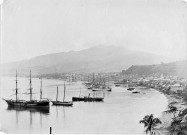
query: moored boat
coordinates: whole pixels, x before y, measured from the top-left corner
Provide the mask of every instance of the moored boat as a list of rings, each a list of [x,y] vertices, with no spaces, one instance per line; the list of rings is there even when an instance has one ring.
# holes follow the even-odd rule
[[[58,98],[58,87],[57,85],[57,90],[56,101],[51,101],[53,105],[66,106],[73,106],[73,102],[71,101],[65,101],[65,82],[64,85],[64,94],[63,101],[59,101]]]
[[[131,91],[135,89],[136,88],[130,87],[126,89],[130,91]]]
[[[30,93],[25,93],[30,95],[30,101],[26,101],[26,107],[49,107],[50,103],[51,102],[47,99],[43,99],[42,101],[42,78],[41,81],[40,96],[40,100],[33,100],[32,97],[32,93],[33,95],[32,90],[33,89],[32,86],[31,71],[30,69],[30,80],[29,78],[30,82],[30,89],[29,87]]]
[[[10,99],[12,100],[3,99],[7,102],[8,106],[22,107],[26,107],[26,101],[24,100],[14,100]]]
[[[4,100],[7,102],[8,106],[22,107],[26,107],[26,101],[24,100],[19,100],[18,97],[18,85],[17,74],[17,70],[16,72],[16,81],[15,79],[16,83],[15,93],[15,97],[16,95],[15,100],[11,99],[7,100],[9,99],[4,99],[3,97],[3,101]]]
[[[137,91],[133,91],[135,92],[131,92],[136,94],[137,93],[141,93]]]
[[[72,106],[73,104],[74,103],[70,101],[68,102],[67,102],[63,101],[65,102],[59,101],[50,101],[54,104],[53,105],[59,106],[57,105],[62,106]]]
[[[72,101],[76,102],[77,101],[84,101],[84,97],[82,96],[81,95],[81,89],[80,87],[80,92],[79,97],[72,97]]]
[[[109,87],[103,86],[98,87],[92,88],[92,91],[109,91],[113,90]]]
[[[84,101],[84,97],[72,97],[72,101]]]
[[[98,97],[84,97],[84,101],[87,102],[102,102],[104,98]]]
[[[29,101],[23,100],[19,100],[18,97],[18,93],[17,82],[18,84],[17,77],[17,70],[16,72],[16,90],[15,88],[16,92],[15,94],[16,96],[16,100],[14,100],[10,99],[12,100],[3,99],[7,102],[8,106],[21,107],[49,107],[49,103],[50,103],[48,99],[44,99],[42,100],[41,96],[42,92],[42,88],[40,91],[40,99],[39,101],[35,100],[32,100],[32,93],[33,95],[32,90],[32,85],[31,74],[31,70],[30,73],[30,80],[29,78],[30,82],[30,89],[29,87],[30,93],[26,93],[26,94],[30,94],[30,99]]]
[[[78,101],[91,102],[99,102],[103,101],[104,98],[100,97],[90,97],[90,92],[88,96],[80,97],[82,96],[76,97],[72,97],[72,101]]]

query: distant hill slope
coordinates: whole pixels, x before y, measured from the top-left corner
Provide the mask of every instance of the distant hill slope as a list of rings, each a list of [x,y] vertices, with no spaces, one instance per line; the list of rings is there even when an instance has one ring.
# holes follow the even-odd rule
[[[97,46],[91,48],[79,51],[72,51],[66,52],[56,53],[45,55],[40,56],[32,58],[32,59],[11,63],[1,65],[1,70],[2,72],[2,69],[4,74],[9,73],[15,73],[16,68],[18,72],[27,73],[28,73],[29,69],[33,69],[33,73],[55,73],[76,72],[103,72],[116,71],[120,71],[125,68],[127,68],[133,64],[157,64],[161,62],[165,62],[169,59],[164,57],[149,53],[132,51],[133,50],[128,50],[122,47],[110,46]]]
[[[122,73],[129,75],[132,74],[136,75],[135,74],[140,76],[145,75],[155,74],[158,73],[166,75],[171,75],[187,78],[187,60],[183,60],[185,61],[179,61],[170,63],[166,63],[154,65],[136,65],[132,66]]]

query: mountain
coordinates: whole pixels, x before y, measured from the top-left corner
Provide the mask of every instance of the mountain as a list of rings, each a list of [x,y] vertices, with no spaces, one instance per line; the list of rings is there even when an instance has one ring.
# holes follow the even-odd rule
[[[24,73],[28,73],[29,69],[32,69],[33,73],[55,73],[76,72],[105,72],[120,71],[125,68],[127,68],[132,65],[135,64],[157,64],[161,62],[165,62],[169,59],[164,57],[149,53],[133,51],[134,50],[129,50],[123,47],[115,46],[97,46],[91,48],[79,51],[73,51],[57,53],[49,54],[35,57],[31,59],[16,62],[10,63],[8,63],[1,65],[1,70],[4,74],[9,73],[9,74],[14,73],[16,69],[20,72]]]
[[[169,63],[165,63],[154,65],[134,65],[130,67],[125,71],[124,69],[123,74],[130,75],[136,75],[141,76],[143,75],[148,76],[154,74],[156,74],[170,75],[186,78],[187,78],[187,60],[183,60],[185,61],[178,61]]]

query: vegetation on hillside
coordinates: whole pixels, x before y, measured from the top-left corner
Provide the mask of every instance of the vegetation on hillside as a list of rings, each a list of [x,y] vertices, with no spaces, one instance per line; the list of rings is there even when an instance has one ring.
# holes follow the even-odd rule
[[[128,75],[145,76],[153,75],[156,74],[171,75],[187,78],[187,60],[183,61],[179,61],[170,63],[163,63],[155,65],[133,65],[129,68],[128,69],[123,71],[122,73]]]

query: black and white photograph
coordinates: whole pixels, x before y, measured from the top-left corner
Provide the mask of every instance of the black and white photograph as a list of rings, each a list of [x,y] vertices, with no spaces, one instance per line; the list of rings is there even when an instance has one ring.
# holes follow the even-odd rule
[[[187,0],[0,0],[0,130],[1,134],[112,134],[135,135],[187,135]]]

